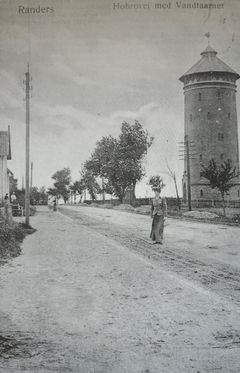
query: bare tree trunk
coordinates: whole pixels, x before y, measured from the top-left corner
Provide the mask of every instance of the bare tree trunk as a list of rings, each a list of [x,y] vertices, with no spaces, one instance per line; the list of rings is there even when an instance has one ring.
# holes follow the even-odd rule
[[[225,201],[224,195],[224,192],[222,193],[221,193],[223,205],[223,215],[225,218],[226,214]]]
[[[133,201],[137,200],[136,199],[135,190],[136,186],[136,182],[133,183],[133,189],[132,191]]]
[[[175,187],[177,199],[178,209],[180,212],[181,208],[181,202],[179,196],[177,184],[176,179],[175,173],[173,177],[174,181]]]
[[[180,212],[181,208],[181,203],[178,191],[177,183],[176,178],[175,172],[172,171],[168,164],[167,160],[166,159],[166,163],[169,173],[168,173],[171,178],[172,176],[172,178],[174,182],[176,194],[177,200],[178,209]]]
[[[105,203],[105,187],[104,180],[102,177],[102,199],[104,205]]]

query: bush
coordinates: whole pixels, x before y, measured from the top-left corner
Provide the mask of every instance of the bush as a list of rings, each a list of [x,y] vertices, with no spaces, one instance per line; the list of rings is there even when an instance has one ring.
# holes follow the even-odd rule
[[[11,226],[5,222],[0,223],[0,258],[6,258],[15,257],[19,255],[20,255],[21,251],[20,243],[21,243],[26,235],[35,231],[34,229],[28,226],[27,228],[24,224],[17,224],[15,223]]]
[[[0,229],[0,257],[3,258],[10,257],[14,257],[20,254],[21,250],[13,232],[13,228],[9,227],[9,225],[5,223],[2,223]]]

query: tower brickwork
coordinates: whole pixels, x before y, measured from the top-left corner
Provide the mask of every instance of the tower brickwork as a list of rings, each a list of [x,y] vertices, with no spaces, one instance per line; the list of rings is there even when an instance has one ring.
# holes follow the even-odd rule
[[[210,159],[214,159],[219,166],[227,160],[231,160],[232,165],[239,172],[238,126],[237,121],[236,98],[236,81],[240,76],[217,57],[217,52],[209,46],[201,53],[202,58],[187,72],[180,79],[184,84],[184,128],[185,140],[189,141],[192,145],[192,151],[193,155],[189,157],[190,167],[190,180],[192,200],[199,200],[203,199],[220,200],[221,198],[218,190],[209,188],[208,181],[202,175],[202,164],[207,165]],[[240,200],[240,188],[239,179],[235,179],[233,188],[232,188],[227,198],[231,200]],[[184,164],[183,189],[183,195],[186,196],[187,170],[187,160],[185,155]]]

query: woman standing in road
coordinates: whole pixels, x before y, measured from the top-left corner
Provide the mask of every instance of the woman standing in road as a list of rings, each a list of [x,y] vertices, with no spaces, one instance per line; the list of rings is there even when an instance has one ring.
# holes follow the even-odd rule
[[[163,244],[164,219],[166,216],[167,212],[167,208],[166,199],[160,197],[161,189],[161,187],[154,187],[152,188],[155,193],[155,197],[152,201],[151,210],[152,223],[152,227],[150,237],[152,240],[154,244]]]

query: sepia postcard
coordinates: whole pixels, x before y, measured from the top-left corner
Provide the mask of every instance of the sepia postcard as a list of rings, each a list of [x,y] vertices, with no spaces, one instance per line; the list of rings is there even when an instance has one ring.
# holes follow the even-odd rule
[[[0,0],[0,318],[0,373],[17,372],[41,373],[54,372],[95,373],[240,373],[240,179],[239,156],[240,86],[240,0],[234,0],[113,0]]]

